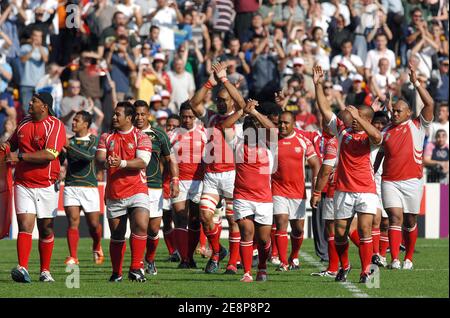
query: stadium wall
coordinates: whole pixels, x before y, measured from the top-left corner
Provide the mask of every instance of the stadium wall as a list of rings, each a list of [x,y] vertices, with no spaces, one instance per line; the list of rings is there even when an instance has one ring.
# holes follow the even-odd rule
[[[448,185],[433,183],[427,183],[424,187],[420,213],[418,219],[419,237],[430,238],[448,238],[449,232],[449,190]],[[64,211],[62,197],[64,185],[61,185],[60,198],[59,203],[58,214],[55,220],[55,237],[66,237],[67,222]],[[307,209],[305,221],[305,229],[304,238],[312,238],[312,224],[311,220],[312,214],[308,199],[307,204]],[[83,214],[82,213],[80,225],[80,237],[89,237],[89,234]],[[16,239],[18,231],[17,222],[13,216],[9,239]],[[104,215],[105,207],[103,196],[104,190],[104,183],[99,184],[101,211]],[[107,220],[102,214],[101,218],[103,223],[104,238],[109,238],[110,234]],[[221,236],[223,238],[228,238],[228,225],[224,217],[222,221],[223,229]],[[32,238],[37,239],[38,235],[37,227],[35,226]],[[162,237],[162,231],[160,231],[160,237]],[[130,233],[128,228],[127,237]]]

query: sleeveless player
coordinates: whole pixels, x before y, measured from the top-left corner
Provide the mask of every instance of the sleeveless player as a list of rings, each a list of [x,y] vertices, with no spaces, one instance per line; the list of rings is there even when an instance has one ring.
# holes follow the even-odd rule
[[[159,241],[159,231],[163,212],[162,210],[163,206],[162,173],[161,168],[163,164],[161,159],[167,162],[172,178],[171,187],[170,185],[172,195],[178,195],[178,166],[174,157],[171,153],[171,146],[167,134],[159,128],[152,128],[149,123],[149,118],[150,114],[148,104],[142,100],[136,100],[134,104],[136,115],[134,123],[135,127],[139,129],[149,137],[152,143],[152,154],[150,162],[146,170],[148,193],[150,200],[150,215],[147,233],[147,242],[145,259],[147,264],[146,267],[146,272],[151,275],[157,275],[157,270],[155,262],[155,257],[157,248]]]
[[[374,215],[376,214],[378,198],[376,194],[376,187],[374,179],[373,162],[376,153],[382,140],[381,133],[370,123],[373,117],[373,108],[365,106],[356,107],[347,105],[347,111],[349,111],[353,118],[352,128],[346,129],[345,125],[333,113],[323,91],[323,72],[321,66],[314,66],[314,81],[318,106],[332,133],[337,136],[339,144],[339,154],[336,172],[336,189],[334,197],[335,215],[335,243],[342,267],[336,277],[336,281],[345,281],[351,268],[348,259],[348,243],[347,234],[355,213],[358,213],[358,230],[360,234],[360,241],[359,252],[361,263],[360,283],[365,283],[369,278],[369,268],[373,251],[371,230]]]
[[[151,158],[152,145],[149,137],[138,129],[132,126],[135,119],[135,111],[133,105],[129,102],[119,102],[114,110],[112,121],[114,130],[101,136],[95,158],[107,168],[107,180],[105,192],[105,199],[107,207],[107,215],[111,232],[110,251],[113,272],[110,278],[110,282],[122,282],[122,266],[124,254],[126,249],[125,238],[128,218],[130,219],[131,237],[130,235],[131,261],[128,277],[131,281],[146,282],[143,262],[147,239],[147,231],[149,220],[149,210],[150,203],[146,181],[145,170]]]
[[[198,243],[199,243],[200,233],[199,204],[203,186],[202,182],[204,175],[204,169],[202,161],[206,139],[206,133],[203,127],[195,124],[196,118],[188,102],[181,104],[180,110],[181,122],[181,127],[172,131],[170,139],[179,167],[180,187],[180,191],[178,196],[172,199],[172,205],[176,216],[175,228],[174,232],[176,243],[176,247],[180,255],[181,260],[178,268],[197,268],[193,256]]]
[[[303,241],[304,225],[304,220],[306,213],[306,200],[305,173],[304,164],[306,160],[312,171],[312,189],[314,189],[314,183],[318,172],[320,168],[320,162],[311,142],[300,134],[294,130],[295,118],[291,112],[285,111],[280,114],[278,134],[279,132],[277,155],[275,159],[277,163],[277,168],[272,177],[272,188],[274,212],[274,217],[277,230],[275,235],[281,263],[277,269],[279,271],[295,270],[299,268],[298,254]],[[287,230],[289,222],[292,228],[291,235],[291,252],[288,260],[287,257],[288,241]]]
[[[66,135],[63,123],[55,117],[52,107],[53,99],[50,93],[45,93],[34,94],[29,105],[29,115],[24,118],[8,141],[0,146],[1,150],[6,150],[7,154],[6,161],[17,163],[14,175],[14,193],[15,207],[19,232],[17,242],[18,266],[11,271],[12,279],[17,282],[30,283],[31,278],[28,272],[28,263],[32,245],[32,234],[36,218],[39,234],[40,275],[39,280],[45,282],[54,282],[50,272],[50,265],[54,242],[53,221],[57,214],[58,202],[59,197],[58,193],[59,189],[57,180],[60,172],[60,163],[58,157],[66,141]]]
[[[403,268],[407,270],[413,269],[413,255],[418,233],[417,226],[417,217],[420,207],[423,189],[423,165],[422,161],[425,132],[433,120],[434,102],[427,90],[417,80],[417,75],[410,64],[410,80],[417,90],[424,105],[418,118],[412,119],[412,110],[410,105],[401,99],[393,105],[391,124],[386,127],[383,133],[383,142],[384,158],[382,178],[382,193],[383,205],[389,216],[389,242],[392,261],[389,268],[400,269],[399,252],[402,236],[402,226],[403,224],[406,249]]]
[[[103,231],[102,226],[99,221],[100,212],[100,199],[96,174],[95,159],[95,155],[97,148],[98,140],[96,136],[91,135],[88,131],[92,121],[92,115],[85,111],[81,111],[76,113],[72,123],[72,130],[75,135],[69,139],[66,145],[67,167],[64,190],[64,207],[68,222],[67,239],[70,255],[66,260],[64,264],[78,264],[77,252],[79,237],[79,226],[81,209],[84,211],[90,234],[93,240],[93,245],[92,247],[95,264],[102,264],[104,259],[101,243],[101,239]]]
[[[204,229],[212,250],[212,254],[205,268],[205,273],[215,273],[219,268],[219,260],[226,256],[226,250],[220,246],[220,225],[214,222],[214,215],[216,207],[223,196],[226,201],[226,215],[229,225],[230,258],[226,273],[237,273],[237,260],[239,256],[239,243],[240,237],[238,225],[233,221],[233,197],[235,174],[235,167],[232,149],[225,141],[221,123],[234,112],[235,104],[239,104],[241,109],[245,107],[245,102],[239,92],[228,80],[226,76],[226,63],[220,63],[213,66],[214,71],[207,82],[194,96],[190,101],[193,112],[204,124],[207,129],[208,143],[206,147],[206,171],[203,184],[203,190],[200,202],[200,214]],[[217,98],[218,113],[211,111],[203,106],[202,101],[210,89],[217,84],[214,76],[218,76],[224,87],[219,92]]]

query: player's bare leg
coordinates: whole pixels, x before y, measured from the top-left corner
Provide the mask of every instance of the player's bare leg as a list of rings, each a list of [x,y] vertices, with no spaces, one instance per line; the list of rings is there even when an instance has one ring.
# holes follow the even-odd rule
[[[408,270],[413,269],[413,263],[412,263],[415,246],[417,239],[418,235],[417,222],[417,215],[415,214],[405,213],[404,216],[403,225],[406,251],[405,252],[404,262],[402,268]]]
[[[123,260],[126,249],[125,235],[127,227],[128,215],[123,215],[116,218],[108,219],[111,235],[109,250],[112,267],[112,275],[109,282],[122,282],[122,270]]]
[[[214,194],[205,193],[201,195],[200,206],[200,219],[212,250],[212,254],[206,266],[205,271],[207,273],[212,273],[216,272],[219,268],[220,237],[219,225],[214,223],[214,215],[216,207],[220,199],[220,195]]]
[[[226,199],[226,218],[228,222],[229,226],[229,251],[230,255],[225,274],[237,274],[237,263],[239,259],[239,253],[240,233],[238,224],[235,222],[233,214],[233,204],[231,199]]]
[[[155,256],[159,241],[159,231],[161,223],[162,217],[155,217],[153,218],[149,218],[148,224],[146,250],[145,259],[147,263],[147,269],[146,267],[147,272],[151,275],[157,275],[157,269],[155,263]]]
[[[54,218],[43,218],[41,219],[37,219],[37,224],[39,232],[39,243],[40,265],[40,272],[41,272],[39,280],[45,282],[55,282],[50,273],[50,266],[52,254],[54,246],[54,233],[53,229],[54,225]]]
[[[288,243],[288,236],[287,231],[289,220],[289,216],[286,212],[286,214],[280,214],[274,215],[275,225],[276,223],[276,229],[275,238],[279,253],[280,263],[279,267],[275,270],[280,271],[287,271],[289,266],[287,257]]]
[[[32,234],[36,220],[36,214],[26,213],[24,214],[16,214],[18,226],[18,235],[16,243],[17,244],[18,266],[11,271],[11,276],[14,281],[18,282],[31,283],[31,278],[28,272],[28,267],[29,259],[32,247]]]
[[[173,204],[174,213],[176,214],[176,219],[174,233],[175,241],[175,245],[180,255],[180,263],[178,267],[179,268],[185,269],[189,268],[188,243],[189,236],[187,227],[188,225],[188,217],[189,209],[187,201],[181,201]]]
[[[178,262],[179,261],[179,257],[177,256],[175,261],[175,257],[172,255],[177,255],[176,252],[174,237],[174,233],[173,231],[174,229],[172,224],[173,220],[172,214],[172,210],[168,210],[164,209],[162,218],[163,224],[163,233],[165,242],[168,250],[169,256],[169,261],[174,261]]]
[[[100,221],[100,212],[91,212],[89,213],[85,213],[85,215],[90,235],[93,240],[92,250],[93,252],[93,256],[95,264],[99,265],[103,263],[104,259],[104,255],[101,244],[101,240],[103,233],[103,227]]]
[[[272,225],[266,225],[260,224],[255,222],[255,238],[257,242],[258,250],[258,270],[257,274],[256,281],[267,281],[267,261],[270,257],[271,239],[271,231]]]
[[[373,214],[365,213],[358,213],[358,230],[360,237],[360,242],[359,253],[361,264],[360,282],[365,283],[371,273],[370,268],[371,261],[373,253],[372,227],[374,216]]]
[[[345,282],[350,271],[351,267],[348,256],[349,244],[348,239],[348,235],[349,231],[353,218],[354,217],[346,219],[339,219],[334,221],[335,243],[336,249],[339,259],[341,266],[335,280],[341,282]]]
[[[130,221],[130,225],[131,235],[130,239],[131,257],[131,262],[128,277],[131,281],[144,282],[146,281],[144,269],[144,256],[146,248],[147,242],[147,236],[149,221],[149,213],[148,209],[136,207],[131,209],[131,213],[129,213]],[[159,222],[160,224],[160,217]]]
[[[289,270],[298,270],[300,264],[298,259],[298,255],[303,241],[304,229],[304,219],[298,219],[296,220],[290,220],[291,230],[291,252],[288,260],[289,264]]]
[[[391,256],[391,263],[389,267],[392,269],[400,269],[401,267],[400,260],[399,262],[400,245],[402,241],[402,236],[403,214],[403,208],[387,208],[386,211],[389,217],[389,228],[388,232],[389,240],[389,245]]]
[[[197,268],[194,257],[195,250],[199,242],[201,229],[200,224],[200,219],[199,204],[189,200],[189,205],[188,228],[188,248],[189,268]]]
[[[79,237],[80,211],[81,210],[80,206],[64,206],[65,212],[68,222],[67,236],[67,240],[69,251],[69,255],[64,262],[66,265],[79,264],[78,258],[77,257],[77,253]]]
[[[243,282],[252,282],[253,280],[252,273],[251,273],[253,253],[253,240],[255,232],[255,226],[253,221],[253,217],[247,217],[249,218],[244,218],[237,221],[239,228],[241,237],[240,246],[241,261],[243,265],[244,271],[244,275],[241,280]]]
[[[378,265],[378,266],[382,266],[380,255],[380,237],[381,233],[380,230],[381,220],[381,216],[382,212],[381,209],[377,209],[377,214],[373,217],[372,232],[373,248],[372,263]]]

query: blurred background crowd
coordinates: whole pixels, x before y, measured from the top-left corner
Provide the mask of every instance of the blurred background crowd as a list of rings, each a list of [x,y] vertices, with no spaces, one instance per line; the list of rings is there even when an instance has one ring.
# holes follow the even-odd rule
[[[417,71],[422,85],[426,85],[435,100],[435,121],[430,129],[425,146],[424,164],[428,167],[428,182],[448,182],[448,137],[449,49],[448,0],[190,0],[2,0],[0,8],[0,140],[6,140],[27,112],[30,99],[35,91],[48,91],[53,95],[56,114],[66,125],[67,134],[71,137],[71,121],[77,111],[86,110],[95,116],[91,130],[95,135],[109,130],[113,107],[118,100],[145,100],[151,105],[152,125],[164,126],[168,116],[178,113],[181,103],[190,98],[209,76],[212,63],[228,60],[228,79],[237,86],[244,97],[258,99],[262,112],[273,114],[285,109],[295,113],[297,128],[313,131],[321,130],[321,119],[315,101],[312,68],[315,64],[321,65],[326,74],[325,93],[337,113],[347,105],[370,105],[376,97],[381,101],[378,111],[388,111],[390,103],[402,98],[406,99],[417,115],[423,105],[408,77],[407,67],[410,63]],[[215,109],[215,90],[204,99],[205,108]],[[281,90],[283,98],[274,98]]]

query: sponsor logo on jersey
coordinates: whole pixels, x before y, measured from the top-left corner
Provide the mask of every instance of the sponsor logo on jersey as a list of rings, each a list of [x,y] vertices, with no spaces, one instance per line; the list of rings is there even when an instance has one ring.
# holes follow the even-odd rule
[[[295,147],[295,151],[296,153],[300,153],[301,151],[301,147]]]
[[[133,143],[128,143],[127,147],[128,145],[128,149],[130,149],[130,150],[134,148],[134,147]]]

